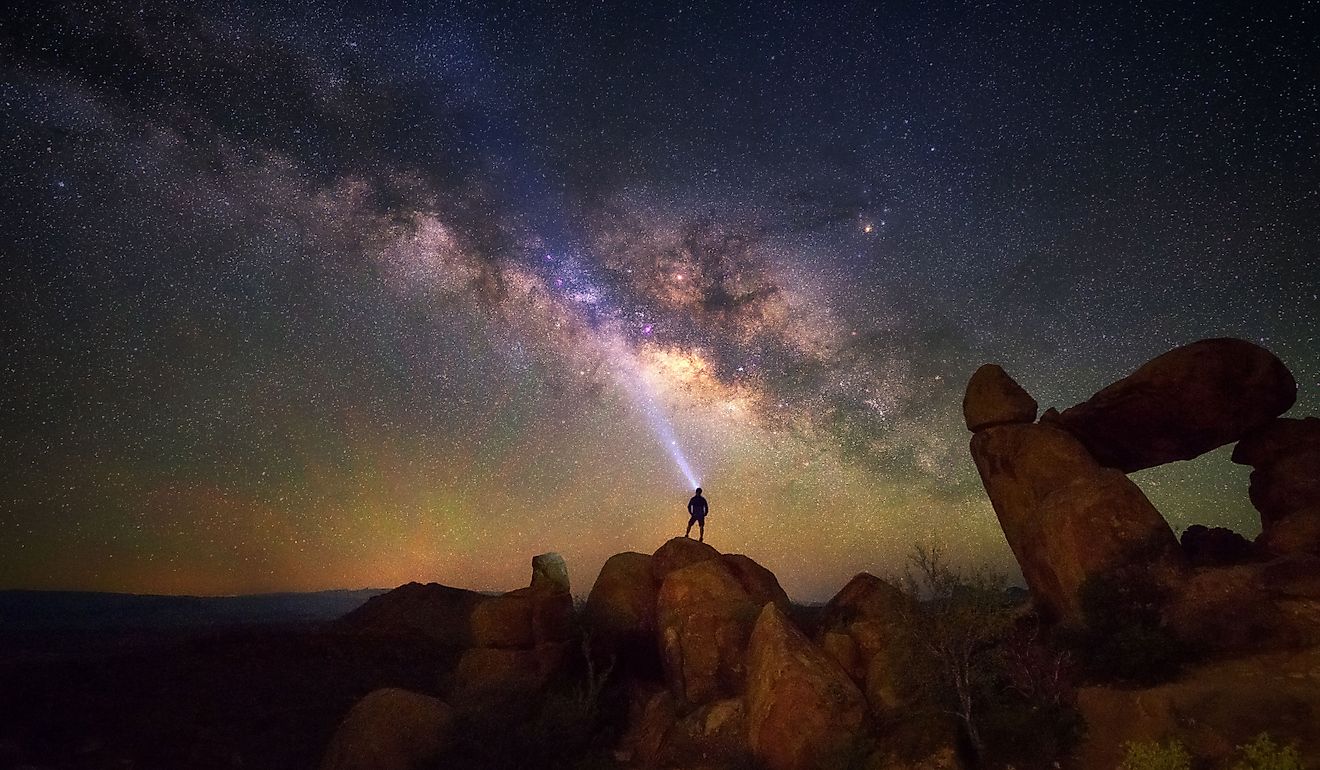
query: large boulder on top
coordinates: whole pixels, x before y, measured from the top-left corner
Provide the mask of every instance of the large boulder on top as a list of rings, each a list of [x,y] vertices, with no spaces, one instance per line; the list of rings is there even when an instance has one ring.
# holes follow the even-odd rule
[[[446,744],[453,717],[453,709],[439,699],[395,688],[374,690],[353,706],[334,734],[320,765],[321,770],[412,770],[429,766],[439,755]]]
[[[985,364],[976,370],[968,383],[963,402],[963,411],[967,428],[974,432],[983,428],[1008,423],[1029,423],[1035,421],[1038,405],[1034,399],[997,364]]]
[[[806,638],[774,604],[766,604],[757,619],[749,642],[746,702],[748,747],[755,758],[771,770],[803,770],[836,766],[853,751],[864,731],[867,706],[860,690],[834,661]]]
[[[703,704],[741,692],[745,676],[744,649],[759,607],[729,568],[720,559],[709,559],[670,572],[659,590],[656,609],[657,639],[666,680],[671,691],[692,704]]]
[[[1178,347],[1147,362],[1130,375],[1102,389],[1085,402],[1061,412],[1056,422],[1076,436],[1101,465],[1130,472],[1196,456],[1239,439],[1266,425],[1293,405],[1296,398],[1297,384],[1286,366],[1268,350],[1243,340],[1226,338],[1205,340]]]
[[[1232,458],[1235,463],[1253,466],[1248,494],[1262,517],[1262,533],[1257,542],[1264,551],[1272,553],[1308,552],[1320,555],[1320,418],[1310,417],[1302,419],[1278,419],[1244,439],[1235,447]]]
[[[713,547],[688,537],[675,537],[666,542],[654,553],[651,561],[652,575],[656,585],[660,585],[670,573],[676,570],[699,562],[719,558],[719,552]]]
[[[1071,621],[1081,619],[1080,591],[1089,578],[1132,564],[1148,564],[1155,574],[1173,575],[1185,565],[1181,550],[1172,530],[1138,487],[1121,472],[1101,466],[1072,434],[1048,424],[1010,424],[983,429],[972,436],[971,453],[1008,542],[1039,607],[1049,616]]]

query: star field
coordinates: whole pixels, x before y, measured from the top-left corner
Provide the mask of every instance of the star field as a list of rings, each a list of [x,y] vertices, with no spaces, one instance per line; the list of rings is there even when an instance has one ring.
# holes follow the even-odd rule
[[[491,590],[523,585],[532,553],[561,551],[581,593],[611,553],[652,550],[684,527],[692,474],[711,498],[710,542],[770,566],[794,599],[824,600],[857,571],[892,572],[912,542],[940,539],[963,561],[1016,568],[969,458],[960,408],[964,382],[981,362],[999,362],[1045,406],[1067,407],[1172,346],[1210,336],[1241,336],[1274,350],[1298,377],[1298,415],[1320,412],[1320,82],[1315,4],[1059,7],[1007,4],[490,4],[228,3],[151,2],[25,4],[0,21],[0,344],[0,587],[218,593],[394,585],[414,579]],[[1195,522],[1259,532],[1242,469],[1220,452],[1133,476],[1178,531]]]

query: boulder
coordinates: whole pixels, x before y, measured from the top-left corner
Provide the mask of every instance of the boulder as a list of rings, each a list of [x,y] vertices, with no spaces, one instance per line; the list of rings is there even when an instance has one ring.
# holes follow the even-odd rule
[[[664,732],[663,738],[650,757],[640,757],[647,765],[668,768],[710,768],[747,767],[749,758],[746,743],[746,728],[744,704],[742,698],[729,698],[711,702],[695,709],[680,718],[675,718]]]
[[[741,554],[720,554],[719,559],[732,573],[754,602],[759,606],[767,602],[773,602],[785,612],[789,610],[790,600],[773,573],[750,558]]]
[[[895,648],[910,601],[897,587],[868,573],[859,573],[824,606],[819,619],[817,642],[850,676],[862,688],[874,716],[882,720],[891,715],[899,705],[898,686],[894,661]]]
[[[651,677],[659,671],[659,658],[655,638],[655,614],[657,587],[652,576],[651,555],[627,552],[612,556],[605,562],[588,596],[584,610],[584,618],[594,654],[599,661],[613,658],[622,671]]]
[[[547,553],[535,556],[532,560],[532,578],[530,586],[533,590],[553,592],[570,593],[570,582],[566,563],[563,557],[557,553]]]
[[[710,559],[677,569],[670,573],[660,588],[657,599],[657,640],[666,680],[672,692],[693,704],[702,704],[741,693],[745,676],[744,648],[759,608],[728,567],[720,559]]]
[[[533,635],[533,611],[534,599],[528,589],[521,589],[498,596],[487,597],[473,608],[470,618],[472,644],[481,647],[516,648],[532,647],[535,642]]]
[[[321,763],[321,770],[413,770],[431,765],[446,745],[454,711],[445,703],[435,698],[395,688],[374,690],[353,706],[334,734]]]
[[[986,364],[976,370],[968,383],[963,402],[963,411],[967,428],[974,432],[983,428],[1010,423],[1029,423],[1035,421],[1039,404],[998,365]]]
[[[350,632],[378,636],[410,636],[427,638],[443,646],[462,647],[471,643],[469,619],[474,608],[490,597],[473,591],[449,587],[437,583],[423,584],[413,582],[371,598],[361,606],[347,614],[336,623],[339,627]]]
[[[1253,556],[1252,543],[1238,533],[1224,527],[1207,527],[1196,523],[1186,529],[1181,538],[1182,548],[1190,564],[1196,567],[1233,565],[1249,561]]]
[[[1262,516],[1262,533],[1256,544],[1269,553],[1306,552],[1320,554],[1320,418],[1309,417],[1302,419],[1278,419],[1239,442],[1231,456],[1235,463],[1252,466],[1249,491],[1251,501]]]
[[[1301,767],[1320,767],[1320,734],[1314,727],[1320,723],[1320,647],[1298,652],[1275,653],[1218,662],[1187,672],[1175,682],[1144,689],[1088,687],[1079,690],[1076,704],[1088,728],[1075,756],[1078,770],[1111,770],[1121,765],[1126,742],[1179,739],[1193,756],[1194,766],[1231,767],[1240,756],[1235,749],[1267,731],[1279,744],[1295,743],[1301,752]]]
[[[1225,653],[1239,654],[1308,646],[1320,643],[1320,557],[1303,554],[1292,554],[1269,561],[1195,570],[1180,584],[1163,611],[1164,624],[1191,648]]]
[[[1002,528],[1038,606],[1048,616],[1069,621],[1081,620],[1080,592],[1084,583],[1094,576],[1132,564],[1149,564],[1153,573],[1173,579],[1186,563],[1172,530],[1139,488],[1120,471],[1100,466],[1072,434],[1049,424],[1010,424],[983,429],[972,436],[971,453]]]
[[[1204,340],[1179,347],[1152,359],[1128,376],[1102,389],[1087,401],[1062,412],[1056,422],[1077,437],[1100,464],[1130,472],[1196,456],[1239,439],[1264,426],[1291,407],[1296,398],[1297,384],[1286,366],[1268,350],[1242,340],[1225,338]]]
[[[656,585],[660,585],[670,573],[678,569],[703,561],[720,558],[719,552],[711,546],[687,537],[675,537],[666,542],[654,553],[651,561],[652,573]]]
[[[866,717],[866,703],[860,690],[839,666],[800,632],[773,603],[767,603],[758,617],[749,641],[746,702],[748,747],[754,757],[770,770],[800,770],[838,766],[858,748]]]
[[[522,696],[536,692],[543,688],[565,665],[569,650],[567,643],[551,643],[529,648],[474,647],[464,651],[454,671],[451,698],[454,702]]]

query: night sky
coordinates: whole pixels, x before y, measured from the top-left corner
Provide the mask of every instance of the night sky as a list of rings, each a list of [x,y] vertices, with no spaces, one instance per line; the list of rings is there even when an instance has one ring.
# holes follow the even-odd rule
[[[1292,415],[1320,413],[1320,15],[1315,4],[1105,3],[1099,10],[1017,3],[685,3],[349,5],[313,1],[283,4],[27,3],[0,13],[0,585],[199,594],[395,585],[415,579],[492,590],[526,584],[531,554],[559,550],[582,594],[611,553],[653,550],[686,525],[687,465],[712,502],[707,541],[771,567],[794,599],[824,600],[857,571],[895,572],[912,542],[943,541],[960,560],[1012,572],[1013,561],[969,458],[960,405],[965,381],[981,362],[999,362],[1045,406],[1068,407],[1167,348],[1209,336],[1238,336],[1267,346],[1292,368],[1302,391]],[[1193,522],[1260,531],[1245,491],[1249,469],[1229,464],[1226,450],[1133,476],[1179,532]]]

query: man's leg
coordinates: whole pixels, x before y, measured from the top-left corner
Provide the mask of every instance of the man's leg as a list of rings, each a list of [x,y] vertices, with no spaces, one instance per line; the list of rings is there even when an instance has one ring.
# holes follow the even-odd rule
[[[691,517],[688,523],[685,533],[684,537],[690,538],[690,531],[693,524],[697,521],[695,517]]]
[[[699,542],[704,542],[704,517],[698,520],[699,530]]]

